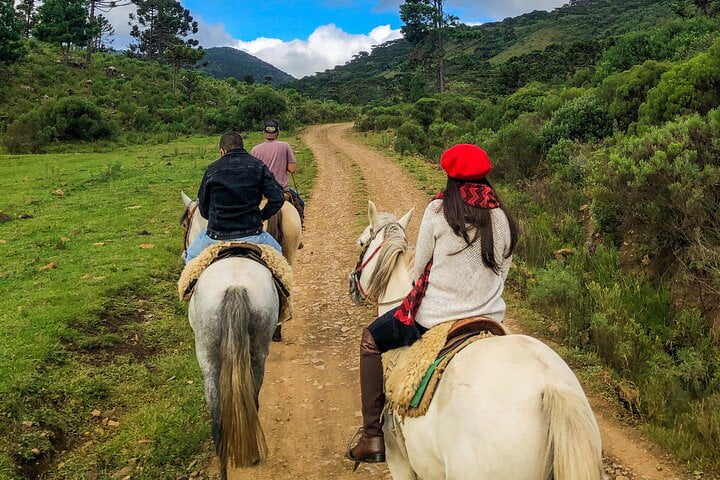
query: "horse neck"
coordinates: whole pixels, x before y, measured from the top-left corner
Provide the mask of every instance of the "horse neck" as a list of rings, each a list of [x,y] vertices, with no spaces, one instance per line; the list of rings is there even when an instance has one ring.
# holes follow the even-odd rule
[[[408,252],[404,252],[399,258],[392,272],[385,290],[378,298],[378,316],[382,315],[387,312],[398,306],[411,290],[412,286],[412,279],[409,267],[409,257]]]
[[[194,213],[193,217],[191,220],[190,230],[188,234],[187,245],[185,246],[186,250],[192,242],[197,238],[197,236],[207,229],[208,221],[201,215],[199,207]]]

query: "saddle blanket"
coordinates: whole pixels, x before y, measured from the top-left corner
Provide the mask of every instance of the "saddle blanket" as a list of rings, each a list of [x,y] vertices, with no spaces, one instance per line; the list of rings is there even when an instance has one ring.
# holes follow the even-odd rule
[[[178,292],[181,300],[187,301],[191,299],[196,284],[201,274],[211,265],[222,258],[231,257],[239,257],[248,258],[262,264],[271,271],[280,300],[280,309],[279,322],[284,322],[290,320],[292,316],[292,308],[290,297],[293,282],[292,269],[285,258],[276,250],[272,246],[242,242],[222,242],[206,248],[201,254],[186,265],[181,274],[178,284]]]
[[[484,331],[467,334],[448,340],[449,333],[460,323],[467,325],[467,321],[461,320],[457,322],[445,322],[434,327],[428,331],[416,342],[410,346],[392,350],[383,354],[386,400],[385,409],[400,417],[418,417],[426,414],[438,385],[447,366],[456,354],[474,342],[497,335],[504,335],[508,333],[504,327],[490,320],[484,321],[493,323],[494,327]]]

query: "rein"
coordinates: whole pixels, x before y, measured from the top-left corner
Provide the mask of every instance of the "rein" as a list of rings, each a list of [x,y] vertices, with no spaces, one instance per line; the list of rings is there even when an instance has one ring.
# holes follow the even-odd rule
[[[361,253],[355,268],[351,274],[351,278],[354,278],[362,302],[367,301],[368,296],[366,291],[361,282],[361,277],[362,273],[367,266],[380,251],[386,243],[385,239],[377,246],[367,259],[365,257],[372,243],[382,231],[384,231],[389,225],[400,225],[396,222],[389,222],[375,232],[371,230],[371,235],[366,246]],[[383,306],[392,305],[401,302],[405,297],[387,302],[378,302],[378,306]],[[404,235],[404,230],[401,226],[401,229]]]

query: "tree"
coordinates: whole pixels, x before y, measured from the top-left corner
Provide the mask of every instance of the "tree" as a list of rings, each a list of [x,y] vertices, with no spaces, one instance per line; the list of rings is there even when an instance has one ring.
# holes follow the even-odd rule
[[[710,17],[718,13],[719,8],[717,0],[693,0],[693,3],[705,16]]]
[[[38,39],[45,42],[59,45],[63,58],[63,62],[67,63],[69,51],[73,45],[83,45],[91,37],[92,27],[88,21],[85,0],[46,0],[38,10],[38,20],[32,34]]]
[[[137,39],[138,43],[130,45],[130,52],[135,55],[150,60],[166,60],[165,55],[170,47],[176,45],[185,45],[189,47],[197,46],[199,42],[193,39],[186,39],[189,35],[198,33],[198,24],[190,14],[189,10],[184,8],[177,0],[133,0],[137,7],[137,13],[130,13],[131,36]]]
[[[110,48],[110,44],[113,42],[112,38],[115,34],[114,28],[104,15],[98,15],[95,20],[98,27],[98,32],[93,39],[92,46],[92,51],[106,51]]]
[[[255,82],[254,76],[251,74],[246,74],[245,76],[244,74],[242,81],[247,84],[254,84]]]
[[[29,38],[32,29],[36,20],[35,0],[22,0],[17,4],[16,9],[21,18],[22,24],[23,22],[22,34],[24,38]]]
[[[400,8],[400,16],[404,24],[401,30],[408,42],[418,45],[428,38],[432,38],[437,61],[437,89],[441,94],[445,89],[445,50],[444,31],[448,25],[458,25],[457,17],[444,14],[444,0],[406,0]]]
[[[103,47],[103,37],[108,37],[114,35],[114,29],[107,19],[107,18],[96,12],[108,13],[114,8],[130,5],[132,2],[129,0],[88,0],[88,19],[93,28],[92,32],[92,36],[88,41],[86,56],[86,60],[89,64],[92,60],[92,52],[99,50]]]
[[[168,48],[165,56],[173,68],[173,92],[176,92],[177,81],[181,68],[195,65],[204,55],[205,51],[201,48],[196,49],[182,44],[174,44]]]
[[[13,0],[0,0],[0,62],[5,63],[11,63],[17,60],[22,56],[24,52],[21,40],[22,24],[16,13]]]

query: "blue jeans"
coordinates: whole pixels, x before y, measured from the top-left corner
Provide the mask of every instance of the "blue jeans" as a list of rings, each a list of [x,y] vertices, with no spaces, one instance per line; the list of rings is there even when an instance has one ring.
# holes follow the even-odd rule
[[[215,240],[209,237],[206,231],[203,231],[190,245],[187,250],[184,260],[186,264],[198,256],[203,250],[211,245],[231,240]],[[239,241],[251,243],[268,245],[274,248],[282,254],[282,248],[278,242],[269,234],[264,230],[260,234],[232,239],[234,241]]]

